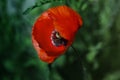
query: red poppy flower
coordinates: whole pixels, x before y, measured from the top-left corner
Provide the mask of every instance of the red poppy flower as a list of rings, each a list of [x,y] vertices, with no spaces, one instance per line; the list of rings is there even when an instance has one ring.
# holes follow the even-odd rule
[[[40,15],[36,21],[33,27],[32,32],[32,41],[35,48],[37,52],[40,59],[48,63],[52,63],[57,57],[63,54],[72,43],[74,39],[74,37],[76,33],[81,26],[82,24],[82,20],[80,16],[79,16],[77,12],[76,12],[70,8],[66,6],[56,6],[58,7],[54,7],[49,9]]]

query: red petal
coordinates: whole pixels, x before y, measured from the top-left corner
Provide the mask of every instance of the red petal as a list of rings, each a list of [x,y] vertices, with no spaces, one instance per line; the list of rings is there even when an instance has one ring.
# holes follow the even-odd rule
[[[66,48],[65,46],[61,46],[57,47],[52,44],[51,39],[51,34],[54,29],[55,29],[53,23],[53,22],[49,17],[47,12],[44,13],[38,18],[33,27],[32,34],[32,38],[33,44],[38,53],[38,54],[41,59],[41,60],[45,61],[49,63],[53,61],[54,60],[56,56],[58,56],[64,53],[66,49]]]
[[[34,38],[35,37],[32,37],[32,41],[34,46],[37,51],[39,58],[45,62],[50,63],[52,63],[56,57],[57,56],[48,56],[46,52],[42,49],[40,48],[38,43],[37,42]]]
[[[78,13],[73,10],[70,8],[66,6],[59,6],[57,7],[51,8],[48,10],[50,14],[50,15],[54,21],[53,23],[54,23],[55,28],[62,36],[63,37],[68,40],[74,41],[73,40],[74,36],[77,31],[81,26],[82,24],[82,20]]]

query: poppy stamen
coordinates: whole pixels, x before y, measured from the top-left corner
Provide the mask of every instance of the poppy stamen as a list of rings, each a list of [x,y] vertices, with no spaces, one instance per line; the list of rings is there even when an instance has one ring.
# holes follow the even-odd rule
[[[69,40],[67,40],[60,36],[59,31],[58,33],[55,29],[54,31],[52,31],[51,37],[51,41],[53,45],[59,47],[57,46],[62,46],[62,45],[66,46],[68,41]]]

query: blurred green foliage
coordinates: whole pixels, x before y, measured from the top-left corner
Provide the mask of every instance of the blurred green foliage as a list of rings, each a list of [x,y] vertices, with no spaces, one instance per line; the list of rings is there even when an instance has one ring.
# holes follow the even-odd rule
[[[22,0],[4,0],[0,1],[0,80],[120,80],[120,26],[119,28],[120,22],[120,0],[35,0]],[[64,4],[69,6],[78,12],[82,17],[84,23],[82,27],[76,35],[76,36],[75,40],[73,44],[76,49],[79,53],[78,56],[71,47],[66,52],[66,53],[58,58],[56,60],[51,66],[51,68],[49,67],[47,63],[42,62],[38,57],[37,54],[32,45],[31,38],[31,34],[32,26],[35,20],[42,12],[51,7],[59,5],[64,5]]]

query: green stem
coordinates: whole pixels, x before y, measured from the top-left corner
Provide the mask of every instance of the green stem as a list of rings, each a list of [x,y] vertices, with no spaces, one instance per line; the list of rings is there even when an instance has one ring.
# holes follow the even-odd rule
[[[83,60],[83,59],[79,53],[74,47],[72,44],[71,47],[77,55],[79,60],[82,67],[83,73],[83,80],[88,80],[87,76],[88,78],[88,76],[87,72],[84,61]]]

